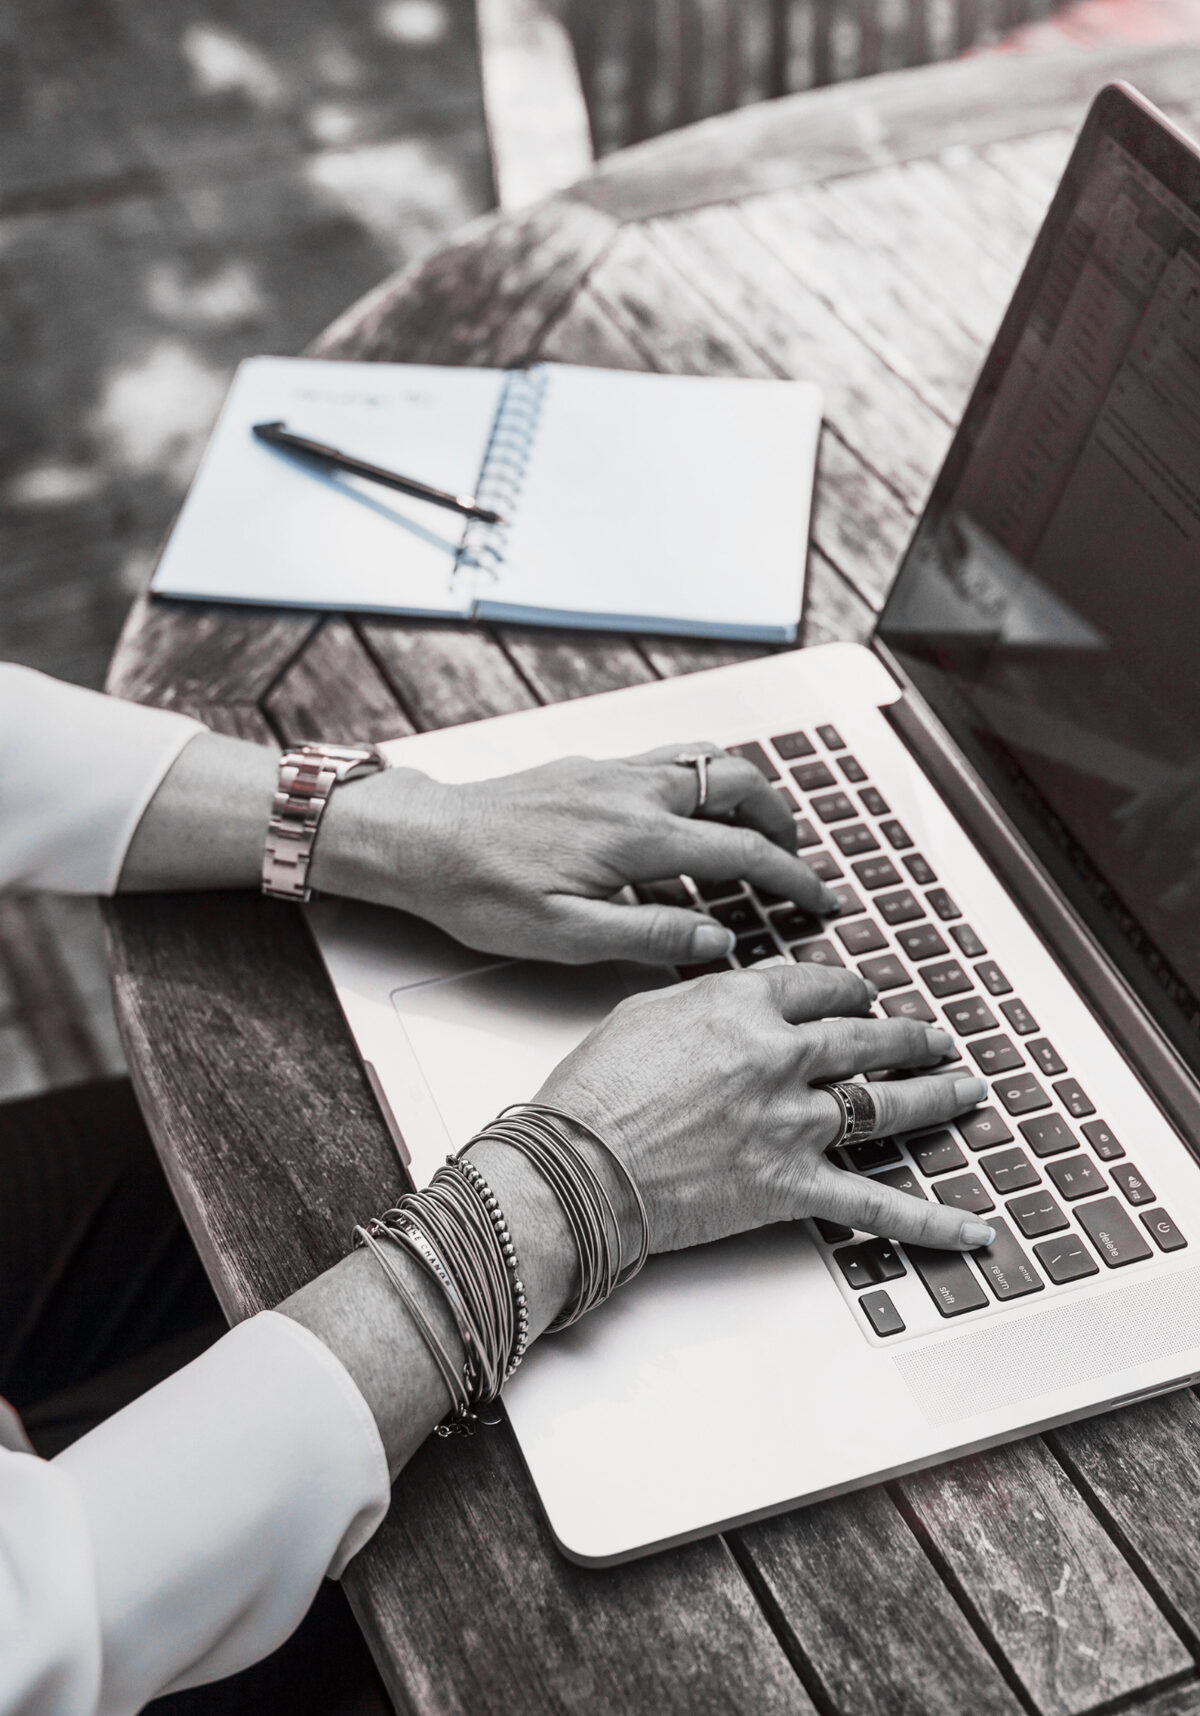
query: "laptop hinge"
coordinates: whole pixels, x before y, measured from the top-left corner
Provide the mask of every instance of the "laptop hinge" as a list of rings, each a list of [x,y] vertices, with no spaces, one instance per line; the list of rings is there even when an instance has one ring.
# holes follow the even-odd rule
[[[881,710],[994,868],[999,878],[1058,960],[1151,1095],[1192,1152],[1200,1157],[1200,1084],[1088,928],[1049,877],[936,715],[904,674],[889,651],[875,640],[874,647],[903,688],[903,697]]]

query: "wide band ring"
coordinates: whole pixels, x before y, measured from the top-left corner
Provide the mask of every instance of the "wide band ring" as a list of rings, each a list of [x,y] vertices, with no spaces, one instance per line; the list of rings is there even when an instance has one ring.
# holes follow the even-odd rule
[[[708,752],[684,752],[671,759],[676,766],[695,768],[698,785],[698,795],[697,802],[690,814],[694,816],[699,815],[707,804],[709,793],[709,768],[712,758]]]
[[[842,1112],[841,1128],[830,1147],[836,1147],[859,1142],[874,1136],[878,1118],[876,1106],[869,1085],[857,1082],[835,1082],[823,1086],[836,1100]]]

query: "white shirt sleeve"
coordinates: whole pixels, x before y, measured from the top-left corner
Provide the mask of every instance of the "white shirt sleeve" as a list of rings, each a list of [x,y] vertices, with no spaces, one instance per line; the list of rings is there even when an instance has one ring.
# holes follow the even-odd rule
[[[48,1462],[0,1448],[0,1716],[129,1716],[159,1694],[220,1678],[269,1654],[296,1628],[324,1576],[336,1576],[380,1524],[390,1498],[386,1459],[374,1420],[348,1373],[321,1341],[288,1317],[268,1311],[240,1325],[202,1356]]]
[[[187,742],[206,729],[189,717],[104,696],[12,664],[0,663],[0,888],[21,887],[71,893],[114,893],[126,851],[142,815],[165,775]]]

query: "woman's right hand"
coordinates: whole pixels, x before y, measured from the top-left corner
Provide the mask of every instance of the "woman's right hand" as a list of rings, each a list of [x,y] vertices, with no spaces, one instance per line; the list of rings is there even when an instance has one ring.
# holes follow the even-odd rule
[[[769,1223],[815,1216],[908,1243],[963,1250],[988,1243],[993,1231],[980,1219],[833,1166],[824,1152],[840,1130],[840,1106],[821,1084],[874,1070],[922,1068],[940,1062],[954,1047],[946,1032],[905,1018],[868,1018],[871,998],[864,980],[846,969],[782,964],[703,978],[626,999],[551,1075],[536,1098],[592,1126],[626,1164],[645,1201],[654,1252],[690,1246]],[[981,1101],[987,1086],[964,1071],[869,1085],[877,1113],[876,1137],[943,1124]]]

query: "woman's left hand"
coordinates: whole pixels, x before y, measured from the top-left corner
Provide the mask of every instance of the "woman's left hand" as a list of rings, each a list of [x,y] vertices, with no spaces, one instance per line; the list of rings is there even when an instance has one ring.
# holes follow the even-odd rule
[[[687,875],[701,881],[744,879],[817,915],[837,913],[837,899],[797,855],[794,822],[785,803],[751,763],[706,744],[680,744],[624,760],[562,759],[521,773],[464,785],[445,785],[411,769],[395,767],[335,792],[314,854],[312,877],[317,888],[412,911],[481,951],[577,964],[611,958],[678,965],[712,960],[729,952],[732,938],[722,924],[699,912],[664,904],[625,905],[614,898],[625,886]],[[709,755],[707,803],[697,816],[698,773],[673,759],[702,750]]]

